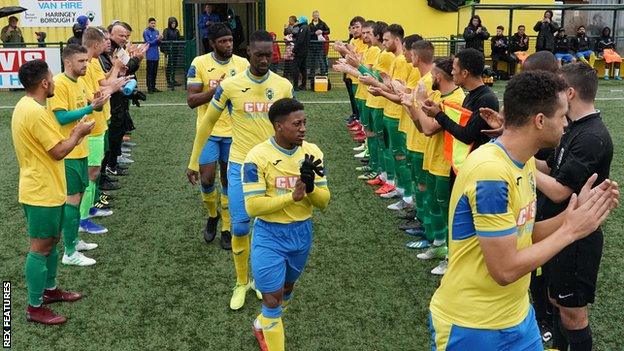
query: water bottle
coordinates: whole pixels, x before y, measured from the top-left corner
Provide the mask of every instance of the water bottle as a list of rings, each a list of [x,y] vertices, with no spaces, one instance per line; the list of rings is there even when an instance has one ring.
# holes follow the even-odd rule
[[[137,83],[136,79],[132,79],[127,82],[122,91],[125,96],[128,96],[132,94],[137,85]]]

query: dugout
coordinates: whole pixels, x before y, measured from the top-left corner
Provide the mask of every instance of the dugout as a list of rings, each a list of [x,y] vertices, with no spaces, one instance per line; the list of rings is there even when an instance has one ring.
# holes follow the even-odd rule
[[[245,56],[245,50],[247,46],[249,36],[255,31],[265,27],[265,0],[183,0],[183,27],[187,38],[194,38],[195,48],[195,55],[202,55],[202,39],[200,34],[199,19],[202,14],[205,5],[209,4],[213,6],[213,10],[218,14],[223,21],[228,17],[228,9],[233,10],[237,18],[232,19],[242,26],[242,41],[235,50],[236,54]]]
[[[554,18],[566,31],[569,36],[575,33],[578,26],[582,25],[586,27],[588,36],[594,40],[598,38],[603,27],[611,27],[617,50],[620,55],[624,54],[624,0],[611,0],[603,1],[597,0],[596,2],[610,2],[610,4],[485,4],[474,3],[460,7],[457,19],[457,32],[460,37],[463,30],[473,15],[479,15],[491,34],[495,31],[496,26],[503,25],[509,37],[514,34],[518,25],[522,24],[526,26],[528,34],[532,40],[529,47],[530,52],[535,51],[535,38],[536,34],[533,30],[533,25],[542,18],[544,10],[553,10]],[[600,76],[604,71],[604,61],[598,60],[595,66]],[[485,54],[488,58],[490,51],[490,46],[485,44]]]

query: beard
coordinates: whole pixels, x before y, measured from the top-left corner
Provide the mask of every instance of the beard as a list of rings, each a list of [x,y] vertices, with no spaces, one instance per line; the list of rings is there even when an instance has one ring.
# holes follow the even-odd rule
[[[440,89],[440,85],[438,80],[435,80],[432,85],[432,90],[438,90]]]

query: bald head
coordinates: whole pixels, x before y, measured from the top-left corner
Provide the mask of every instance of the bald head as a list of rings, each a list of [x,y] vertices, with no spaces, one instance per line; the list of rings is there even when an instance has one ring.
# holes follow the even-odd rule
[[[123,47],[127,44],[129,36],[129,31],[122,25],[118,23],[117,23],[111,27],[111,37],[110,39],[115,42],[118,46]]]
[[[525,61],[522,67],[524,71],[529,71],[542,70],[554,73],[557,73],[559,70],[558,62],[554,55],[548,51],[539,51],[529,56]]]

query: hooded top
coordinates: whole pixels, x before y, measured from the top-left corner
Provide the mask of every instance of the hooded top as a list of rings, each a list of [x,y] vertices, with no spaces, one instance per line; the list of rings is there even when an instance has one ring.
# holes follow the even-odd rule
[[[166,29],[163,31],[163,40],[166,41],[176,41],[181,39],[181,37],[180,33],[178,29],[178,22],[176,18],[174,17],[169,17],[168,21],[168,25]]]
[[[67,42],[68,45],[73,44],[82,45],[82,41],[83,29],[82,25],[78,23],[75,23],[72,28],[72,30],[74,34],[74,36],[70,37]]]
[[[307,55],[310,38],[310,32],[306,16],[300,16],[297,24],[295,24],[294,28],[298,28],[298,32],[295,34],[294,43],[294,47],[293,51],[295,55]]]
[[[602,53],[605,49],[610,49],[615,50],[615,43],[612,36],[611,35],[611,30],[609,27],[605,27],[602,31],[601,37],[597,40],[596,46],[596,50],[598,53]],[[605,30],[607,30],[608,28],[608,34],[605,35]]]

